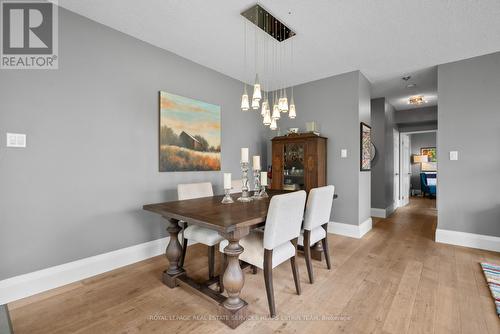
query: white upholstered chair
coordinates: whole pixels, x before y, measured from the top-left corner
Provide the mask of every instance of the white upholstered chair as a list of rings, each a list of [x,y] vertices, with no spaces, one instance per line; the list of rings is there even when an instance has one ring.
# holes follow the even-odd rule
[[[311,285],[314,281],[311,257],[311,246],[318,242],[322,242],[325,257],[328,269],[331,269],[330,257],[328,247],[327,228],[331,213],[335,189],[333,185],[311,189],[308,198],[304,218],[303,229],[297,243],[304,247],[304,252],[309,279]]]
[[[290,259],[297,294],[301,293],[298,269],[296,265],[296,254],[297,240],[300,234],[301,226],[305,206],[306,194],[304,190],[281,195],[276,195],[271,198],[266,220],[266,226],[265,231],[258,230],[254,230],[247,236],[239,241],[244,250],[239,259],[251,265],[264,270],[264,277],[270,313],[273,318],[276,314],[272,275],[273,268]],[[224,248],[228,245],[228,241],[225,240],[220,243],[220,251],[223,252]]]
[[[180,261],[180,265],[183,266],[189,239],[190,240],[204,244],[208,246],[209,279],[214,278],[215,258],[215,246],[220,243],[223,239],[218,232],[210,229],[195,225],[189,225],[184,222],[183,239],[183,247]],[[179,200],[185,200],[213,196],[213,190],[211,182],[205,182],[203,183],[179,184],[177,188]]]

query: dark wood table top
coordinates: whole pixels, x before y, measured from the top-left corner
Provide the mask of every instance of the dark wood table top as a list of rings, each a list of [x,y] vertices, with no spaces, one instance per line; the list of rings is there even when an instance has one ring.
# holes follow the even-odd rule
[[[272,196],[280,194],[287,193],[287,191],[272,190],[268,190],[269,198],[266,198],[249,202],[240,202],[236,200],[242,194],[231,194],[235,203],[227,204],[221,204],[224,195],[186,200],[144,205],[142,209],[159,214],[166,218],[171,218],[206,227],[222,232],[231,232],[238,228],[245,227],[254,227],[264,223],[266,218],[270,200]]]

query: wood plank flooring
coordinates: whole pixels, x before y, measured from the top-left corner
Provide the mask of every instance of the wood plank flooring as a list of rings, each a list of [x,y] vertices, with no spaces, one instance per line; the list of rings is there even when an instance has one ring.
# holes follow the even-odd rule
[[[303,295],[297,297],[288,261],[273,270],[276,302],[278,317],[274,319],[267,318],[268,310],[262,270],[254,276],[247,270],[242,297],[249,302],[249,311],[255,317],[233,331],[212,317],[216,315],[213,304],[181,287],[172,290],[164,286],[160,280],[162,270],[168,265],[163,255],[9,304],[15,333],[260,333],[450,333],[500,333],[500,322],[479,264],[480,260],[500,263],[500,253],[490,252],[435,243],[433,239],[436,226],[435,200],[413,199],[410,205],[399,210],[389,218],[376,221],[373,229],[361,240],[334,235],[329,235],[333,269],[328,271],[325,263],[314,262],[315,284],[309,285],[304,259],[301,255],[298,260]],[[195,278],[207,277],[207,247],[195,245],[188,249],[185,268]]]

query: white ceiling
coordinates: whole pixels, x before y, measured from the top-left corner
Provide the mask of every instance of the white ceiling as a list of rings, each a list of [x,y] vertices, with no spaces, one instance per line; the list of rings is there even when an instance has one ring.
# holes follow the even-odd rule
[[[396,110],[405,110],[433,106],[437,105],[438,100],[437,91],[437,66],[431,67],[409,73],[404,73],[404,75],[384,80],[380,80],[376,84],[372,85],[371,98],[385,97],[390,104],[394,106]],[[408,104],[409,97],[416,95],[423,95],[427,102],[418,106]],[[402,76],[411,75],[411,77],[407,82],[402,79]],[[408,83],[416,84],[416,87],[407,88]]]
[[[435,65],[500,51],[500,0],[364,0],[261,0],[260,4],[297,32],[294,42],[294,70],[287,73],[284,79],[287,85],[294,85],[359,69],[373,84],[373,97],[390,96],[391,103],[399,110],[406,106],[398,100],[409,96],[408,92],[401,89],[400,77],[412,73],[419,81],[416,93],[437,94],[436,81]],[[253,82],[254,74],[243,69],[243,19],[239,13],[255,4],[256,0],[105,0],[58,0],[61,6],[94,20],[242,81]],[[252,56],[253,52],[249,52],[248,63],[253,64]],[[263,89],[276,89],[277,84]]]

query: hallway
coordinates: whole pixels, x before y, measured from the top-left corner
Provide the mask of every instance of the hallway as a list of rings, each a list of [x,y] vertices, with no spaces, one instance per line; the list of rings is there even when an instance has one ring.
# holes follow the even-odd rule
[[[435,243],[433,239],[436,226],[435,200],[414,198],[408,206],[400,209],[390,218],[378,220],[371,231],[361,240],[330,234],[330,242],[334,265],[331,271],[326,270],[325,263],[314,262],[316,281],[313,286],[308,283],[304,260],[301,255],[298,261],[303,292],[301,296],[296,296],[288,264],[281,265],[275,269],[274,283],[278,318],[273,320],[267,318],[267,306],[262,271],[256,275],[246,272],[246,288],[241,292],[250,305],[250,314],[260,321],[247,321],[234,332],[217,321],[203,319],[209,315],[210,303],[180,288],[173,290],[167,288],[160,282],[160,273],[168,265],[163,255],[10,304],[15,333],[65,333],[69,332],[94,333],[136,332],[183,333],[268,333],[274,331],[285,333],[297,332],[338,333],[500,333],[500,323],[478,262],[485,261],[500,263],[500,255],[496,253]],[[206,275],[206,247],[195,245],[188,250],[186,270],[201,278]],[[312,311],[317,304],[322,306]]]

